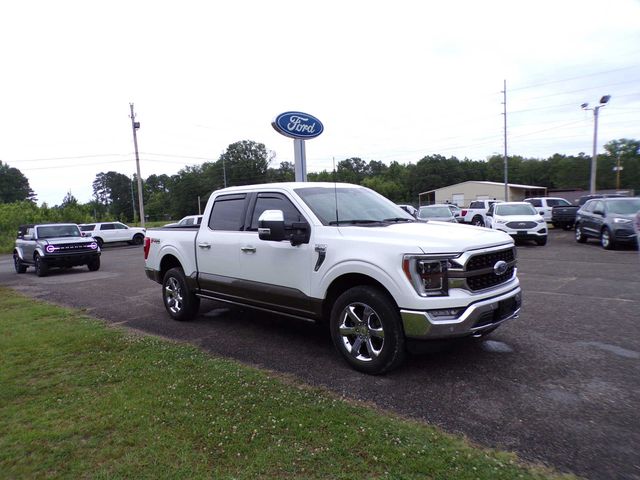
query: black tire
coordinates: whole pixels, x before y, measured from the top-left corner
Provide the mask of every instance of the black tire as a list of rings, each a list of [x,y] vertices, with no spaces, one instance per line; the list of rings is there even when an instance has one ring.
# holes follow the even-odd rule
[[[536,244],[539,246],[543,246],[547,244],[547,239],[549,238],[545,236],[544,238],[536,239],[535,240]]]
[[[142,245],[142,244],[144,240],[144,235],[140,234],[136,234],[133,238],[131,243],[134,245]]]
[[[97,257],[87,264],[89,271],[95,271],[99,270],[100,266],[100,257]]]
[[[103,248],[102,247],[104,243],[103,239],[99,237],[94,237],[95,240],[99,248]]]
[[[332,308],[330,320],[330,327],[332,339],[337,350],[354,369],[367,374],[381,374],[392,370],[400,365],[406,356],[405,339],[398,309],[386,293],[375,287],[369,286],[357,286],[346,291],[338,297]]]
[[[567,230],[571,230],[573,228],[573,224],[571,223],[564,223],[562,226],[563,229],[569,231]]]
[[[167,271],[164,277],[162,285],[162,292],[163,302],[167,311],[172,318],[177,321],[184,321],[192,319],[197,315],[200,304],[200,299],[191,292],[188,286],[183,272],[181,268],[177,267]]]
[[[484,227],[485,225],[485,223],[482,217],[480,216],[474,216],[472,220],[472,225],[477,226]]]
[[[21,274],[25,273],[27,271],[27,267],[22,261],[19,256],[15,251],[13,255],[14,262],[14,266],[16,273]]]
[[[585,243],[587,240],[587,238],[582,230],[582,227],[578,224],[576,224],[575,229],[575,238],[578,243]]]
[[[608,227],[606,227],[601,231],[600,242],[601,245],[604,249],[611,250],[615,248],[615,239],[612,234]]]
[[[48,267],[46,263],[42,259],[40,255],[36,254],[34,258],[36,275],[39,277],[43,277],[48,275]]]
[[[560,223],[556,222],[552,222],[552,224],[554,228],[558,228],[560,227]]]

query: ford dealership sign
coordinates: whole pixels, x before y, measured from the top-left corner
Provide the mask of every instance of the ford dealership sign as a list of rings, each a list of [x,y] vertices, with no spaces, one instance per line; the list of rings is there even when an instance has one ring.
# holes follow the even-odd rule
[[[300,112],[291,111],[279,114],[271,124],[281,134],[294,139],[311,139],[320,135],[323,131],[323,125],[318,119],[311,115]]]

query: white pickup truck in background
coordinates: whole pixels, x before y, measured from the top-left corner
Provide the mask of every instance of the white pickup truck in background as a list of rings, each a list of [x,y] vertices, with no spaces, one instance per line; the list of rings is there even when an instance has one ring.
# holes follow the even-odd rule
[[[319,323],[328,322],[335,347],[352,367],[365,373],[379,374],[397,367],[414,345],[430,340],[485,335],[507,320],[517,317],[521,307],[521,291],[516,273],[516,254],[513,240],[503,232],[435,221],[419,222],[390,201],[369,189],[355,185],[326,183],[280,183],[227,188],[211,193],[200,226],[189,229],[164,228],[147,230],[144,247],[146,276],[162,285],[161,293],[167,313],[175,320],[187,320],[197,315],[201,299],[210,299]]]
[[[462,223],[471,224],[477,226],[485,226],[487,223],[486,218],[486,214],[490,206],[495,203],[499,202],[499,200],[491,199],[493,200],[477,200],[471,202],[468,208],[461,210]]]

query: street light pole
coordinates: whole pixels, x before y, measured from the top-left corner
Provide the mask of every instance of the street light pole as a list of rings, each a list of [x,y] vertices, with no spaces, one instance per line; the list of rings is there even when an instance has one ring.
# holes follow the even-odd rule
[[[583,103],[581,106],[583,110],[593,110],[594,114],[594,125],[593,146],[591,163],[590,186],[590,194],[594,194],[596,191],[596,181],[597,159],[597,144],[598,122],[599,109],[607,104],[611,97],[610,95],[606,95],[600,98],[599,105],[591,108],[588,107],[588,103]]]

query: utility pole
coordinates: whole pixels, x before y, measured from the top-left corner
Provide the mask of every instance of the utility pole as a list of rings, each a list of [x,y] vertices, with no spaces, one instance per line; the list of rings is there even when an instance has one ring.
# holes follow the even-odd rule
[[[597,159],[597,144],[598,122],[599,109],[607,104],[612,96],[606,95],[600,98],[599,105],[589,108],[587,103],[583,103],[580,107],[584,110],[593,110],[594,114],[594,125],[593,144],[591,165],[590,184],[590,193],[593,194],[596,192],[596,181]]]
[[[504,108],[503,112],[504,120],[504,193],[505,201],[509,202],[508,181],[508,166],[507,143],[507,122],[506,99],[506,78],[504,81],[503,100],[503,104]]]
[[[140,127],[140,123],[135,121],[134,104],[130,102],[130,108],[131,112],[130,119],[131,117],[133,136],[135,153],[137,173],[138,197],[139,203],[140,219],[141,225],[144,229],[145,225],[145,220],[143,200],[142,189],[142,184],[140,170],[139,156],[137,140],[137,131]]]

